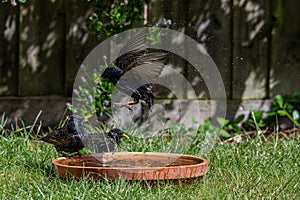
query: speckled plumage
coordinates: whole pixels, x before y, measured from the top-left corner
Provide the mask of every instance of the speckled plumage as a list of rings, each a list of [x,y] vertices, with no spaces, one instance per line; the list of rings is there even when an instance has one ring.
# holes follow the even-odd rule
[[[93,143],[98,151],[107,151],[112,149],[104,148],[108,145],[106,140],[110,141],[108,143],[113,145],[116,143],[118,146],[120,143],[120,139],[125,135],[123,131],[117,128],[110,131],[104,134],[88,134],[84,128],[85,118],[81,117],[77,115],[72,115],[66,123],[67,124],[63,127],[55,130],[44,137],[40,138],[39,140],[55,145],[56,150],[65,156],[67,155],[64,153],[76,153],[80,155],[80,150],[84,148],[86,143]]]
[[[152,106],[155,98],[152,91],[152,81],[158,77],[163,69],[164,66],[162,60],[169,54],[161,51],[151,52],[145,48],[145,42],[146,35],[144,29],[134,35],[120,51],[120,53],[116,61],[116,66],[110,66],[105,69],[101,76],[101,78],[107,79],[113,83],[114,85],[118,84],[118,89],[133,98],[133,102],[120,104],[125,106],[130,105],[137,104],[141,100],[145,101],[150,109],[151,105]],[[133,70],[131,74],[126,78],[122,80],[120,80],[124,74],[131,70]],[[143,65],[143,69],[138,67]]]

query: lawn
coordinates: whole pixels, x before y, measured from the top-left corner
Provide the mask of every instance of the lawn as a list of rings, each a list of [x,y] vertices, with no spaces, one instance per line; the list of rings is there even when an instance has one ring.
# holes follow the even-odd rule
[[[210,162],[208,174],[203,177],[195,180],[190,183],[179,182],[175,184],[170,182],[164,182],[150,185],[143,181],[129,182],[121,179],[117,180],[105,180],[99,181],[84,179],[78,181],[72,179],[64,180],[59,178],[53,173],[51,165],[51,160],[59,156],[52,145],[36,141],[25,131],[21,131],[7,136],[0,136],[0,199],[7,199],[118,199],[237,199],[298,199],[300,196],[299,184],[300,178],[300,138],[298,133],[292,138],[283,138],[274,137],[269,140],[264,140],[262,136],[259,136],[254,139],[238,143],[229,143],[218,141],[213,149],[207,157]]]

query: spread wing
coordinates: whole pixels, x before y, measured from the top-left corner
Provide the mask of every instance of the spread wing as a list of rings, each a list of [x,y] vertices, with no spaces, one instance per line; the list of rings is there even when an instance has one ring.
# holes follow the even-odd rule
[[[149,52],[146,45],[147,29],[142,29],[134,34],[128,41],[120,51],[118,58],[116,60],[116,66],[123,70],[123,74],[133,69],[134,69],[134,73],[137,79],[149,79],[157,78],[160,74],[164,66],[162,60],[166,57],[167,53],[165,52]],[[137,67],[145,64],[149,66],[137,69]]]
[[[124,73],[125,73],[131,70],[133,74],[143,80],[152,80],[158,78],[161,73],[164,67],[164,63],[162,61],[167,55],[167,53],[161,52],[155,52],[153,53],[146,54],[142,56],[141,56],[131,63],[131,65],[124,69]]]
[[[141,96],[137,95],[136,99],[144,99],[144,95],[146,99],[153,99],[153,95],[151,89],[151,83],[155,83],[155,79],[159,77],[164,67],[163,59],[169,54],[163,51],[159,51],[152,49],[147,49],[147,29],[141,29],[131,37],[120,51],[118,58],[116,60],[116,66],[123,71],[121,79],[119,79],[119,83],[116,88],[130,96],[137,94],[141,94]],[[148,90],[141,90],[145,88]]]
[[[146,45],[147,29],[146,28],[139,30],[137,33],[133,34],[129,40],[127,42],[120,50],[118,57],[121,62],[123,57],[123,55],[130,52],[137,51],[146,50],[147,46]]]

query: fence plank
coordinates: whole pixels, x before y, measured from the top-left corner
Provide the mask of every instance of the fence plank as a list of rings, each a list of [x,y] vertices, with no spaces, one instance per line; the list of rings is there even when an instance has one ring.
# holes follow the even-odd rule
[[[9,95],[17,95],[18,73],[18,37],[19,7],[14,7],[9,4],[11,3],[0,3],[0,96]]]
[[[88,19],[90,15],[91,17],[92,11],[91,4],[83,1],[71,0],[65,2],[66,6],[66,67],[66,91],[69,96],[72,92],[74,81],[78,70],[80,66],[83,62],[85,58],[92,49],[100,43],[96,35],[92,35],[87,33]]]
[[[268,52],[268,36],[267,32],[268,24],[268,12],[269,0],[259,0],[257,1],[235,1],[234,7],[233,24],[234,29],[233,32],[233,41],[234,45],[233,50],[233,88],[232,86],[233,99],[257,99],[264,98],[267,96],[266,87],[268,72],[268,62],[267,58]]]
[[[174,1],[170,0],[157,0],[155,1],[150,1],[149,7],[148,24],[153,25],[158,24],[156,23],[161,23],[163,19],[170,19],[172,24],[171,23],[170,29],[185,33],[185,29],[187,14],[188,10],[187,9],[189,5],[189,1],[181,2]],[[178,72],[182,74],[183,76],[187,77],[187,64],[185,60],[176,55],[170,54],[168,57],[170,66]],[[166,87],[159,86],[155,86],[154,90],[156,98],[174,98],[173,92]],[[160,41],[168,47],[173,46],[177,47],[173,49],[178,49],[185,50],[184,41],[179,41],[171,45],[166,43],[166,41]],[[183,89],[177,93],[177,98],[182,98],[187,96],[187,91]]]
[[[188,21],[191,27],[192,33],[190,33],[206,50],[217,66],[224,83],[226,95],[230,97],[231,69],[231,46],[230,23],[230,14],[231,10],[230,6],[229,1],[198,1],[197,4],[192,0],[189,8]],[[194,86],[199,98],[205,97],[209,97],[209,92],[204,81],[202,82],[203,78],[195,76],[194,70],[189,70],[189,78],[192,83],[196,83]],[[212,66],[205,66],[208,67],[214,67]]]
[[[230,5],[225,5],[218,1],[197,1],[197,4],[193,1],[187,1],[181,2],[166,0],[162,0],[151,3],[150,2],[149,19],[154,25],[156,19],[157,20],[164,18],[173,20],[171,28],[184,33],[197,41],[204,47],[217,65],[223,79],[225,86],[227,95],[229,94],[230,88],[230,57],[231,59],[230,50]],[[176,56],[169,60],[177,70],[182,73],[193,87],[194,91],[190,91],[184,90],[186,97],[191,98],[193,93],[195,92],[198,98],[209,98],[209,93],[206,84],[197,70],[183,59]],[[177,43],[172,45],[178,45],[178,48],[185,48],[188,53],[189,47],[185,46],[184,40],[183,42],[177,41]]]
[[[21,6],[20,11],[20,56],[19,79],[19,95],[34,95],[57,94],[64,94],[64,31],[65,19],[62,8],[62,0],[56,1],[51,1],[49,0],[45,1],[33,0]]]
[[[299,14],[300,1],[287,1],[277,0],[273,2],[273,10],[272,8],[274,19],[274,28],[272,32],[272,51],[271,64],[270,90],[271,96],[278,94],[290,94],[294,92],[300,93],[300,43],[299,39],[300,35],[300,12]]]

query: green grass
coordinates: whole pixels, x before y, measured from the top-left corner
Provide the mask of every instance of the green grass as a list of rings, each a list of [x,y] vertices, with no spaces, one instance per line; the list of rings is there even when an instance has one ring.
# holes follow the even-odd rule
[[[209,172],[203,177],[195,180],[189,184],[181,182],[176,184],[169,182],[150,185],[143,181],[129,182],[121,179],[117,180],[105,180],[99,181],[83,179],[78,181],[72,179],[64,180],[59,178],[53,173],[51,165],[51,160],[59,156],[53,146],[34,140],[27,133],[22,134],[18,133],[4,137],[0,135],[0,199],[113,199],[199,199],[297,199],[300,195],[299,184],[300,180],[299,176],[300,170],[300,138],[298,133],[293,139],[285,139],[279,142],[276,137],[268,141],[264,141],[260,138],[240,143],[233,144],[217,142],[214,148],[208,156],[210,163]],[[197,152],[196,146],[192,151]]]

